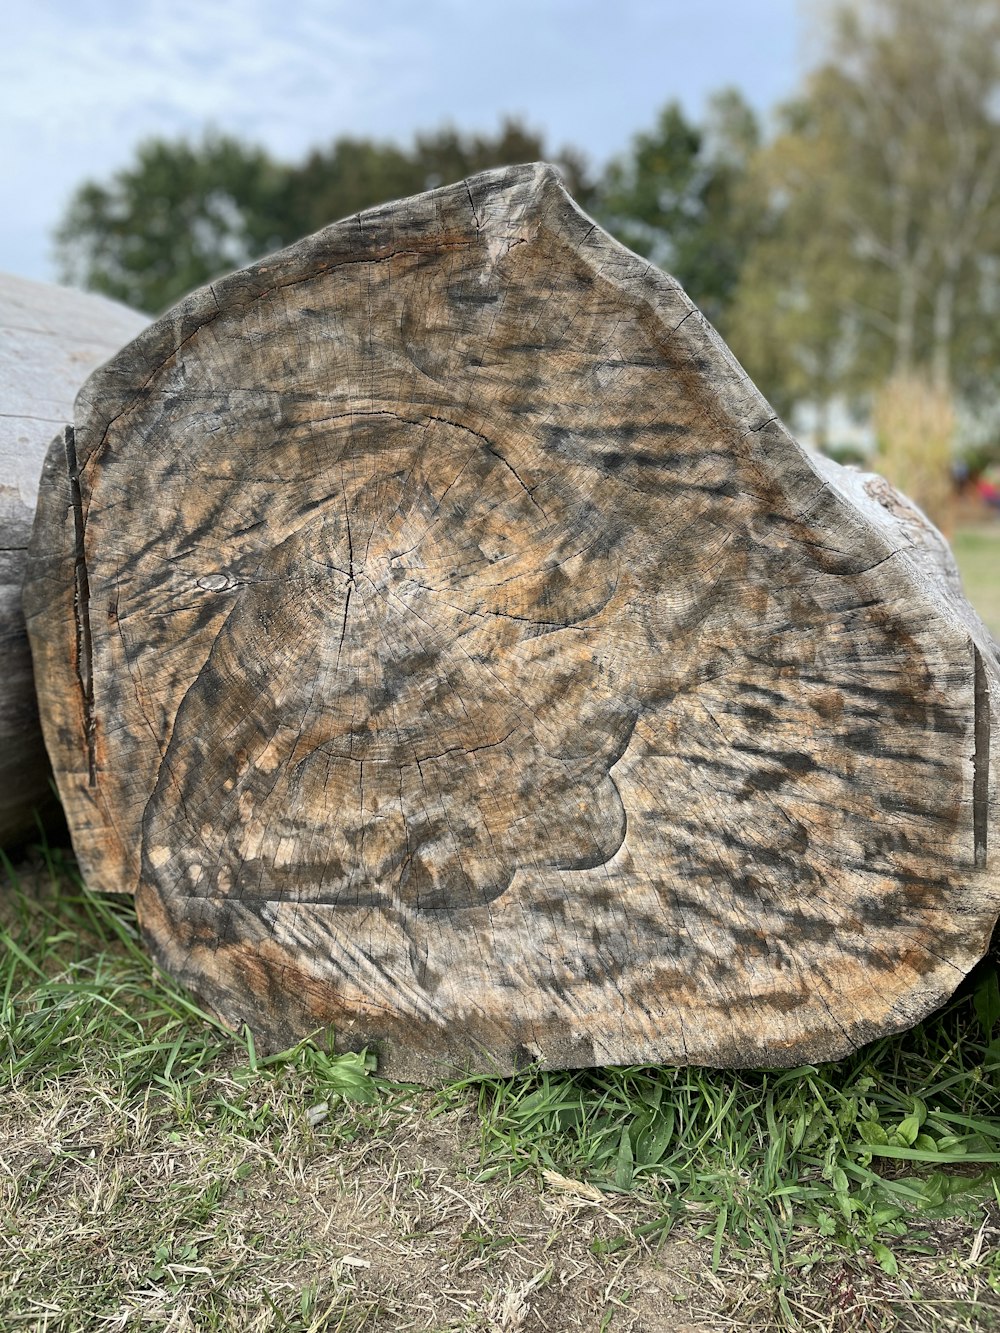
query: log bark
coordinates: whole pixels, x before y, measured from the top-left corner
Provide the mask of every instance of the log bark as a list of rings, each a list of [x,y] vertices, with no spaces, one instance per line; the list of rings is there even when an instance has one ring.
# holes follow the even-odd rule
[[[54,803],[50,769],[39,726],[29,650],[21,604],[21,586],[42,464],[53,435],[71,421],[74,395],[89,374],[149,322],[143,316],[101,297],[0,274],[0,846],[11,844],[36,828],[35,813]]]
[[[83,870],[94,888],[135,891],[142,930],[157,958],[215,1011],[274,1049],[332,1023],[341,1047],[375,1046],[388,1073],[430,1079],[448,1070],[657,1061],[776,1066],[833,1058],[928,1013],[985,952],[1000,906],[997,870],[999,661],[986,630],[890,505],[852,494],[855,481],[805,456],[678,284],[612,240],[574,206],[550,167],[499,170],[346,220],[187,299],[90,380],[78,400],[77,423],[47,459],[25,594],[48,742]]]

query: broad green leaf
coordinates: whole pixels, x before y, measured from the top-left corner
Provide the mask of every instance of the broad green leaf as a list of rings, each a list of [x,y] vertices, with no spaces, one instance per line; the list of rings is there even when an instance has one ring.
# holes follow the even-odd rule
[[[920,1128],[920,1122],[914,1114],[905,1118],[894,1128],[892,1139],[903,1146],[910,1147],[914,1145]]]
[[[885,1144],[889,1142],[889,1137],[882,1125],[872,1120],[862,1120],[857,1123],[858,1134],[866,1144]]]
[[[886,1274],[893,1277],[898,1275],[898,1264],[896,1258],[888,1247],[877,1241],[873,1241],[870,1248],[879,1265]]]

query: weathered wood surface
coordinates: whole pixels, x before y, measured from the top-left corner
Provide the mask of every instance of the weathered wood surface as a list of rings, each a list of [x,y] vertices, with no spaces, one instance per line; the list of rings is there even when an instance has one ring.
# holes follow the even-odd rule
[[[0,845],[8,844],[34,828],[34,812],[51,801],[51,773],[38,721],[30,654],[21,607],[21,585],[42,464],[53,435],[71,421],[74,395],[88,375],[148,323],[145,317],[101,297],[0,274]]]
[[[223,1017],[275,1048],[331,1023],[342,1046],[376,1045],[390,1073],[429,1078],[441,1070],[657,1060],[741,1065],[826,1059],[915,1021],[947,995],[986,948],[998,911],[998,656],[982,625],[888,507],[808,460],[677,284],[613,241],[575,208],[549,167],[501,170],[347,220],[186,300],[92,379],[78,400],[77,430],[49,454],[25,593],[47,737],[81,863],[94,888],[135,891],[143,930],[158,959]]]

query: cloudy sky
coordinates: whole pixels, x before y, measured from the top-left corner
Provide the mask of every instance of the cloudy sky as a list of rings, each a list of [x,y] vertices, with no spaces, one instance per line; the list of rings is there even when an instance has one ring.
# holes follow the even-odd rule
[[[0,147],[8,205],[0,214],[0,270],[52,280],[51,234],[72,189],[85,178],[104,179],[130,159],[136,141],[145,135],[197,134],[208,125],[252,139],[289,158],[343,133],[406,140],[415,132],[450,122],[464,129],[493,130],[504,113],[519,114],[555,148],[571,142],[599,166],[674,97],[699,116],[711,91],[735,83],[763,111],[792,92],[805,66],[801,0],[420,0],[157,0],[36,0],[9,8],[0,55]]]

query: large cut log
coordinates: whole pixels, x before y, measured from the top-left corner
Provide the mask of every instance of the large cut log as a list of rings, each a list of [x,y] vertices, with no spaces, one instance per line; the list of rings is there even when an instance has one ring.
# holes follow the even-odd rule
[[[51,774],[38,722],[30,655],[21,607],[21,585],[42,463],[53,435],[71,421],[74,395],[87,376],[149,322],[143,316],[101,297],[0,274],[0,846],[11,843],[35,827],[34,814],[52,800]]]
[[[502,170],[354,217],[188,298],[91,379],[78,400],[76,425],[48,456],[25,594],[47,738],[82,867],[94,888],[135,891],[142,930],[157,958],[219,1014],[273,1049],[332,1023],[341,1046],[376,1046],[389,1073],[429,1078],[446,1069],[648,1061],[786,1064],[830,1058],[915,1021],[945,997],[986,949],[1000,906],[997,860],[999,663],[992,640],[904,517],[848,476],[810,462],[676,283],[613,241],[576,208],[549,167]]]

